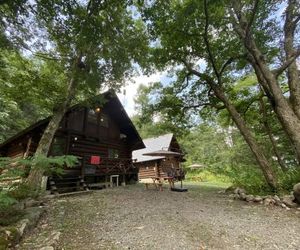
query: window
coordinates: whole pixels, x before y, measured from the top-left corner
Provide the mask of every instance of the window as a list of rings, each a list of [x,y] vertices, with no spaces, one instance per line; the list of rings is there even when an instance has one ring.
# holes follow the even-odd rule
[[[111,158],[119,158],[119,150],[115,149],[108,149],[108,157]]]
[[[97,124],[97,114],[93,109],[89,109],[88,114],[88,122],[93,124]]]
[[[101,127],[105,127],[108,128],[108,116],[104,114],[100,114],[100,120],[99,124]]]
[[[65,154],[66,140],[65,138],[61,137],[55,137],[52,143],[51,150],[51,155],[54,156],[60,156]]]

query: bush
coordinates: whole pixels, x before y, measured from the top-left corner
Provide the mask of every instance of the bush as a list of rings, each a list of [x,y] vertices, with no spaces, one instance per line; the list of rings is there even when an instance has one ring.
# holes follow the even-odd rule
[[[15,159],[7,158],[0,158],[0,181],[5,179],[10,180],[16,177],[26,177],[26,169],[34,167],[37,168],[41,168],[43,172],[47,175],[53,174],[59,175],[63,174],[64,168],[67,167],[71,167],[76,165],[78,161],[76,156],[65,155],[65,156],[46,157],[44,156],[36,156],[25,159],[19,158]],[[11,184],[7,183],[4,191],[0,189],[0,225],[5,226],[15,222],[23,216],[24,212],[20,209],[18,209],[17,203],[29,197],[33,198],[37,198],[40,190],[25,183],[27,182],[22,182]]]
[[[300,170],[296,169],[291,169],[285,173],[282,173],[282,171],[279,175],[278,181],[280,189],[280,191],[287,192],[293,190],[293,187],[295,184],[300,182]]]
[[[230,181],[228,177],[222,174],[220,174],[214,173],[207,169],[201,169],[197,170],[189,170],[186,175],[186,179],[187,181],[204,182],[218,182],[229,183]]]
[[[16,184],[18,185],[11,186],[8,192],[9,196],[18,201],[23,200],[30,197],[31,198],[37,198],[38,196],[38,195],[35,191],[33,187],[25,183],[20,183],[22,184]]]
[[[244,188],[248,193],[255,194],[266,194],[272,192],[272,191],[267,184],[260,169],[255,165],[245,164],[242,163],[238,164],[232,164],[229,166],[223,166],[222,168],[213,166],[209,170],[214,173],[219,173],[227,177],[234,186]]]
[[[5,191],[0,191],[0,225],[2,226],[6,226],[11,224],[17,221],[23,216],[23,212],[20,210],[14,207],[14,206],[17,202],[17,200],[12,197]]]

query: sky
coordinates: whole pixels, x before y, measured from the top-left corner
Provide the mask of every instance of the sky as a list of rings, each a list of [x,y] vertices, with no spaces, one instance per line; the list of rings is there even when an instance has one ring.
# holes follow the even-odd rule
[[[125,87],[122,88],[121,93],[117,94],[127,113],[130,117],[134,115],[135,113],[135,107],[134,100],[136,96],[138,87],[142,84],[147,86],[148,85],[152,82],[157,82],[164,81],[166,76],[166,72],[157,72],[148,76],[146,75],[141,75],[133,78],[127,82]]]

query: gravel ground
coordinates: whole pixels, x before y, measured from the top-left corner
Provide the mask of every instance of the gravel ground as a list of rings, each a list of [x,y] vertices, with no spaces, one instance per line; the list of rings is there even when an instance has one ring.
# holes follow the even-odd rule
[[[278,207],[253,204],[233,200],[226,195],[218,192],[222,188],[203,185],[188,185],[189,192],[185,193],[172,192],[166,189],[162,192],[153,189],[145,190],[141,184],[96,191],[86,195],[67,197],[51,200],[46,214],[34,231],[21,242],[18,249],[39,249],[43,246],[51,244],[51,238],[60,233],[57,249],[173,249],[272,249],[300,249],[300,211],[295,209],[288,211]]]

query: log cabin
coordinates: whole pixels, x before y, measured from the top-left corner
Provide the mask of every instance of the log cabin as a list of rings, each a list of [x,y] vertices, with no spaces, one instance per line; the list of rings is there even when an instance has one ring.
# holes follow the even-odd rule
[[[52,176],[48,181],[48,188],[56,189],[59,184],[63,185],[63,180],[67,180],[71,188],[73,183],[83,182],[90,186],[101,183],[119,184],[137,180],[138,169],[132,163],[132,151],[144,148],[145,147],[142,140],[115,93],[111,90],[91,99],[86,103],[73,106],[66,112],[55,135],[50,148],[49,156],[70,155],[78,156],[79,160],[78,165],[71,168],[66,168],[62,177]],[[50,117],[36,123],[7,140],[0,145],[0,156],[15,158],[16,157],[21,157],[25,158],[34,154],[44,130],[49,122]]]
[[[138,176],[139,180],[154,178],[165,178],[171,175],[176,179],[179,180],[185,177],[182,171],[181,164],[184,160],[182,150],[174,135],[171,133],[153,138],[144,139],[143,142],[146,148],[141,149],[133,151],[133,164],[139,168]],[[146,155],[152,152],[159,151],[169,151],[181,153],[176,156],[152,156]]]

